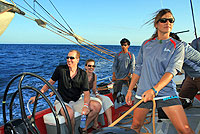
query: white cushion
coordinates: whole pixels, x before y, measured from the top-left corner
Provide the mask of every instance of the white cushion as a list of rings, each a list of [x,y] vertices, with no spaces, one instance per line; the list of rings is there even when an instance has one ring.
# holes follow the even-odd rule
[[[53,113],[47,113],[49,114],[45,114],[43,117],[45,125],[46,124],[56,126],[56,121],[54,117]],[[61,124],[65,123],[65,119],[64,116],[58,115],[57,116],[58,120],[60,124]]]
[[[45,125],[46,124],[47,124],[51,125],[56,126],[56,121],[54,117],[53,113],[47,113],[49,114],[45,114],[43,117]],[[60,115],[57,115],[57,117],[59,121],[60,125],[61,124],[65,123],[65,119],[64,116]],[[81,115],[79,112],[75,112],[75,116],[74,114],[75,118]]]

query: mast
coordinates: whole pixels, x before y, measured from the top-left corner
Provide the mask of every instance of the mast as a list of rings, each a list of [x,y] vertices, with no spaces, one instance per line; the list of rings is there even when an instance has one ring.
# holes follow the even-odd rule
[[[193,9],[192,0],[190,0],[191,9],[192,13],[193,22],[195,35],[196,39],[197,39],[197,35],[195,22]],[[197,40],[197,49],[199,50],[199,45]]]

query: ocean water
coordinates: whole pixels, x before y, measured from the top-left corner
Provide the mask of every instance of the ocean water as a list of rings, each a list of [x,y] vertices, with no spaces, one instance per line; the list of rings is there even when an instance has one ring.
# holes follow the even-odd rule
[[[99,56],[77,45],[61,45],[53,44],[55,45],[39,44],[0,44],[0,98],[0,102],[2,102],[4,94],[7,85],[12,78],[17,75],[23,72],[30,72],[40,76],[48,80],[49,80],[57,65],[62,63],[66,63],[66,57],[68,52],[73,49],[79,50],[81,54],[81,58],[79,63],[79,67],[84,68],[84,64],[87,59],[91,58],[96,61],[96,65],[95,72],[97,74],[98,80],[112,75],[112,62],[102,58]],[[19,82],[18,78],[11,86],[8,93],[6,100],[6,116],[8,121],[10,120],[9,116],[13,114],[13,119],[21,117],[20,104],[18,94],[15,98],[11,110],[14,112],[10,112],[9,108],[9,104],[12,96],[17,91],[17,87]],[[44,83],[37,79],[37,78],[26,76],[23,81],[23,85],[29,85],[34,87],[40,90]],[[36,95],[32,90],[24,89],[23,92],[23,98],[27,115],[29,115],[27,108],[27,104],[30,97]],[[120,45],[103,45],[103,47],[112,51],[117,52],[121,51]],[[37,110],[38,111],[45,109],[49,107],[45,100],[41,99],[38,103]],[[131,46],[129,49],[130,52],[134,53],[137,58],[140,46]],[[2,103],[0,105],[0,126],[3,125],[3,116]],[[113,57],[101,53],[99,54],[104,56],[113,62]],[[50,99],[53,104],[56,97],[51,97]],[[109,80],[105,80],[102,82],[109,82]],[[30,105],[30,109],[34,106]],[[49,92],[46,92],[47,96]],[[55,88],[57,86],[55,83]]]

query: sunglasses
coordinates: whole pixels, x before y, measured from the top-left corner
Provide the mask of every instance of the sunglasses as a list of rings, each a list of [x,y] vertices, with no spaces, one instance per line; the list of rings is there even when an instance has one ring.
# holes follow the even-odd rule
[[[67,56],[66,59],[75,59],[75,57],[71,56]]]
[[[128,46],[128,44],[121,44],[121,46]]]
[[[89,67],[94,67],[95,68],[97,66],[93,65],[86,65]]]
[[[171,23],[174,23],[175,20],[172,18],[167,19],[169,18],[162,18],[160,19],[156,22],[165,23],[168,21]]]

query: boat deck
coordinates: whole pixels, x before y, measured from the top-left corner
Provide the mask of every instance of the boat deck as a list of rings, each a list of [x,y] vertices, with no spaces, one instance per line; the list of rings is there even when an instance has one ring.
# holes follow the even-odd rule
[[[185,110],[190,125],[195,132],[195,134],[200,134],[200,95],[196,95],[196,97],[191,108]],[[156,133],[159,134],[175,134],[177,133],[174,127],[170,121],[169,119],[158,119],[158,115],[156,112],[156,116],[157,115],[155,120],[156,122]],[[125,102],[123,103],[115,103],[115,107],[116,108],[112,107],[113,112],[112,116],[114,121],[122,115],[132,107],[127,105],[126,106]],[[51,112],[50,109],[47,109],[36,114],[36,124],[38,127],[41,133],[42,134],[47,134],[46,128],[43,119],[43,115],[48,113]],[[127,129],[131,129],[130,128],[132,121],[132,113],[133,113],[132,111],[129,115],[122,120],[116,125],[114,126],[122,127]],[[145,133],[152,133],[153,131],[152,119],[148,118],[147,119],[149,123],[145,124],[141,131]],[[106,127],[108,126],[107,121],[105,114],[104,115],[105,121],[105,125],[101,127]],[[0,134],[4,134],[3,127],[4,126],[0,127]],[[112,97],[112,93],[105,95],[111,97],[111,100],[113,100]],[[87,131],[91,132],[94,130],[91,128]],[[151,113],[149,113],[148,116],[151,116]]]
[[[196,98],[194,99],[193,106],[187,109],[185,109],[185,112],[187,116],[189,123],[191,127],[195,132],[195,134],[200,134],[200,95],[196,95]],[[176,130],[173,125],[169,119],[159,119],[158,116],[158,112],[156,111],[155,125],[156,129],[156,133],[159,134],[177,134]],[[122,120],[116,125],[115,126],[121,127],[125,128],[130,129],[132,121],[132,117],[133,113],[132,111],[129,115]],[[123,105],[115,109],[115,113],[113,119],[115,120],[119,117],[129,109],[130,109],[130,106],[126,105]],[[152,120],[149,118],[145,118],[147,119],[146,123],[148,124],[145,124],[141,131],[144,133],[153,133],[153,127]],[[151,117],[152,112],[148,114],[147,117]]]

